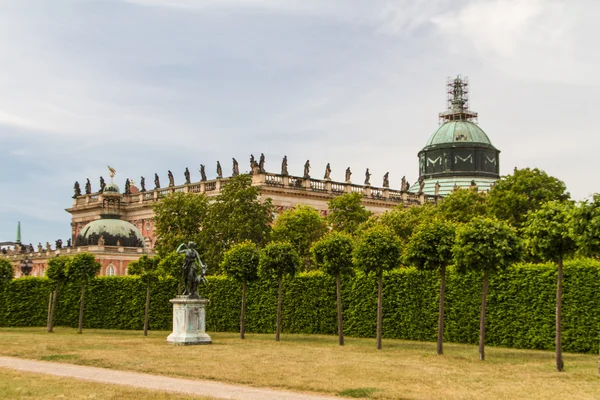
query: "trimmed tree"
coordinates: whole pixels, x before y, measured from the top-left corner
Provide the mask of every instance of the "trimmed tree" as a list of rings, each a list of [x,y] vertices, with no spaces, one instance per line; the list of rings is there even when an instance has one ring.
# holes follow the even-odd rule
[[[572,203],[552,201],[544,204],[536,211],[529,213],[523,227],[527,247],[533,255],[545,260],[557,262],[557,278],[555,324],[556,334],[555,338],[556,360],[556,369],[560,372],[564,370],[564,363],[562,357],[561,331],[563,269],[563,258],[573,255],[577,249],[577,246],[572,227],[574,208]]]
[[[464,272],[468,270],[483,270],[483,279],[480,316],[480,326],[479,349],[480,360],[485,360],[485,328],[486,306],[489,278],[491,273],[505,269],[511,264],[521,259],[523,249],[522,242],[517,235],[516,230],[504,222],[489,218],[478,217],[472,219],[469,223],[459,226],[456,233],[456,239],[453,248],[454,261],[459,272]]]
[[[299,269],[300,259],[293,245],[288,242],[271,242],[261,250],[259,266],[259,275],[264,278],[276,279],[278,283],[277,316],[276,327],[276,341],[280,341],[281,323],[281,309],[283,286],[283,279],[287,276],[294,276]]]
[[[384,272],[399,266],[401,253],[401,245],[399,240],[390,227],[378,225],[365,231],[360,238],[354,250],[354,263],[367,274],[373,273],[377,276],[378,286],[377,319],[377,349],[382,349],[382,296],[383,284],[382,277]]]
[[[439,212],[446,220],[463,223],[469,222],[472,218],[477,217],[486,216],[487,212],[486,205],[486,200],[487,196],[485,192],[480,192],[472,188],[466,189],[457,189],[451,192],[448,196],[444,197],[438,205]]]
[[[439,271],[440,277],[438,323],[437,348],[437,355],[443,355],[444,313],[445,287],[447,266],[453,262],[452,248],[455,241],[455,225],[450,222],[437,218],[430,221],[426,221],[418,227],[411,237],[405,252],[405,259],[408,263],[422,270],[426,270]]]
[[[258,279],[258,268],[260,260],[260,252],[256,244],[247,240],[243,242],[232,246],[224,255],[221,267],[226,274],[242,284],[242,293],[240,317],[240,338],[245,339],[245,315],[246,303],[247,283]]]
[[[66,265],[66,275],[68,279],[77,282],[81,284],[81,291],[79,313],[78,333],[81,334],[83,326],[84,303],[85,289],[87,283],[99,273],[101,266],[95,259],[94,255],[87,253],[81,253],[71,258]]]
[[[158,275],[157,271],[159,259],[156,257],[151,258],[146,255],[142,255],[139,259],[128,264],[127,271],[128,275],[135,275],[140,276],[142,281],[146,284],[146,296],[144,318],[144,336],[148,336],[149,322],[150,291],[152,282],[157,281]]]
[[[6,259],[0,259],[0,290],[6,287],[11,280],[14,279],[14,270],[11,262]]]
[[[301,258],[304,270],[310,270],[312,266],[310,251],[312,244],[321,238],[327,231],[327,226],[325,221],[316,209],[312,207],[300,204],[296,207],[285,211],[279,215],[276,219],[272,229],[272,238],[274,241],[289,242],[293,245]]]
[[[352,257],[353,245],[353,241],[351,236],[347,234],[339,232],[332,232],[324,237],[313,245],[312,252],[316,265],[324,270],[328,274],[334,277],[336,281],[336,292],[337,306],[338,328],[339,345],[344,346],[342,305],[341,296],[341,275],[352,273],[353,263]]]
[[[354,234],[360,225],[369,219],[371,212],[367,210],[362,204],[362,194],[358,193],[348,193],[335,197],[328,201],[328,210],[327,221],[335,231],[345,232],[350,234]]]
[[[66,267],[70,260],[70,257],[64,256],[49,258],[46,275],[49,280],[56,286],[50,297],[51,301],[48,318],[47,329],[48,332],[53,332],[54,320],[56,306],[60,289],[62,287],[68,282],[68,278],[66,274]]]

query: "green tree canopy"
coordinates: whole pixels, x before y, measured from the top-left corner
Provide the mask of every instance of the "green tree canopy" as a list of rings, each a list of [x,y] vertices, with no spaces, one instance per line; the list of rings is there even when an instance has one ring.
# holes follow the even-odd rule
[[[486,202],[487,196],[485,192],[480,192],[471,188],[466,189],[457,189],[442,199],[438,206],[439,212],[446,220],[463,223],[468,222],[475,217],[486,216]]]
[[[225,181],[220,193],[210,205],[207,219],[203,233],[205,262],[209,270],[214,272],[220,265],[224,252],[234,244],[249,240],[261,246],[268,241],[270,234],[270,225],[273,219],[273,207],[270,199],[266,199],[261,203],[259,196],[260,192],[258,186],[252,186],[251,175],[243,174]]]
[[[353,250],[353,240],[350,235],[342,232],[331,232],[313,245],[312,252],[316,265],[329,275],[334,276],[353,273],[353,260],[352,256]]]
[[[578,246],[582,253],[594,257],[599,258],[600,254],[600,194],[594,194],[591,200],[586,200],[579,205],[575,211],[573,223],[575,236],[578,242]]]
[[[48,260],[48,267],[46,273],[46,277],[56,284],[61,284],[67,281],[67,276],[66,272],[67,266],[70,261],[71,257],[67,256],[59,256],[57,257],[53,257]]]
[[[362,204],[362,194],[358,193],[348,193],[333,198],[328,201],[328,210],[327,220],[334,230],[354,234],[361,223],[365,222],[371,214]]]
[[[372,273],[379,276],[385,271],[398,267],[400,265],[401,249],[401,245],[399,240],[392,229],[383,225],[378,225],[365,231],[355,248],[354,253],[354,261],[357,266],[367,274]]]
[[[430,204],[426,204],[421,206],[414,206],[406,208],[402,205],[394,207],[392,210],[385,213],[380,216],[377,222],[371,224],[372,226],[378,224],[391,228],[396,235],[401,241],[403,247],[408,243],[408,239],[412,234],[418,225],[429,219],[433,218],[437,214],[438,210],[436,206]],[[369,225],[370,221],[365,225]]]
[[[322,237],[327,231],[327,226],[324,220],[316,209],[312,207],[301,204],[294,208],[286,210],[277,217],[272,229],[272,238],[274,241],[289,242],[294,246],[299,255],[306,270],[311,269],[311,264],[310,251],[312,244]]]
[[[249,240],[247,240],[240,243],[233,245],[224,255],[222,263],[222,268],[225,273],[239,282],[248,282],[256,280],[258,277],[258,267],[260,259],[260,253],[257,245]]]
[[[14,270],[11,262],[6,259],[0,259],[0,289],[8,284],[14,277]]]
[[[554,177],[550,176],[545,172],[536,168],[532,169],[528,168],[520,169],[515,169],[513,174],[501,177],[496,183],[490,192],[487,201],[489,212],[499,219],[504,220],[516,227],[520,228],[524,221],[528,212],[537,209],[544,203],[550,201],[564,201],[569,199],[570,195],[566,190],[566,185],[560,180]]]
[[[161,259],[159,256],[151,257],[145,254],[137,260],[130,262],[127,267],[127,274],[140,276],[144,282],[157,278],[158,274],[158,266]]]
[[[154,205],[153,208],[155,214],[154,223],[158,238],[156,248],[157,254],[164,256],[173,251],[182,243],[193,241],[197,243],[201,243],[201,228],[207,216],[208,210],[208,202],[205,194],[187,193],[177,192],[168,195]]]
[[[300,258],[293,245],[288,242],[270,242],[261,251],[259,267],[259,275],[264,278],[269,278],[278,280],[285,276],[294,276],[298,271],[300,263]]]
[[[100,272],[101,266],[95,259],[94,255],[87,253],[80,253],[70,258],[66,265],[65,273],[69,280],[75,281],[79,283],[85,284],[93,278]]]

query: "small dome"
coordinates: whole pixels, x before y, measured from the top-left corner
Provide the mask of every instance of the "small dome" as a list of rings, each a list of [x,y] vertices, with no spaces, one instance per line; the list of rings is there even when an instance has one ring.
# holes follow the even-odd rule
[[[109,182],[104,188],[103,193],[114,193],[119,194],[120,192],[119,187],[113,182]]]
[[[105,246],[115,246],[119,245],[125,247],[144,247],[144,241],[143,237],[135,225],[117,218],[109,218],[105,214],[102,219],[96,220],[89,223],[80,231],[76,239],[76,246],[83,246],[98,245],[98,242],[102,236]]]
[[[426,147],[428,146],[451,143],[481,143],[489,145],[492,145],[488,137],[480,127],[474,123],[466,120],[451,120],[443,124],[434,132],[426,143]]]

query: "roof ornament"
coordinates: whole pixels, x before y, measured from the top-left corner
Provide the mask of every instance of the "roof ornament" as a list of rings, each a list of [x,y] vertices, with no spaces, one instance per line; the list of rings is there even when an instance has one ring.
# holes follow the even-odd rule
[[[468,78],[458,75],[454,78],[448,78],[447,83],[447,110],[439,114],[440,124],[454,120],[464,120],[477,123],[477,113],[469,110],[469,101]]]
[[[113,168],[109,166],[108,167],[109,171],[109,175],[111,179],[111,183],[113,183],[113,179],[116,173],[116,170]]]

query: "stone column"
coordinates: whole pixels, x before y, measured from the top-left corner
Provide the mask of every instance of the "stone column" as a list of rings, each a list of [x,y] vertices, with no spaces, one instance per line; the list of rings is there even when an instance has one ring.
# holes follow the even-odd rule
[[[190,345],[209,344],[213,342],[210,337],[206,332],[205,322],[206,306],[209,301],[204,298],[191,298],[188,296],[178,296],[170,301],[173,305],[173,331],[167,338],[168,343],[176,345]]]

